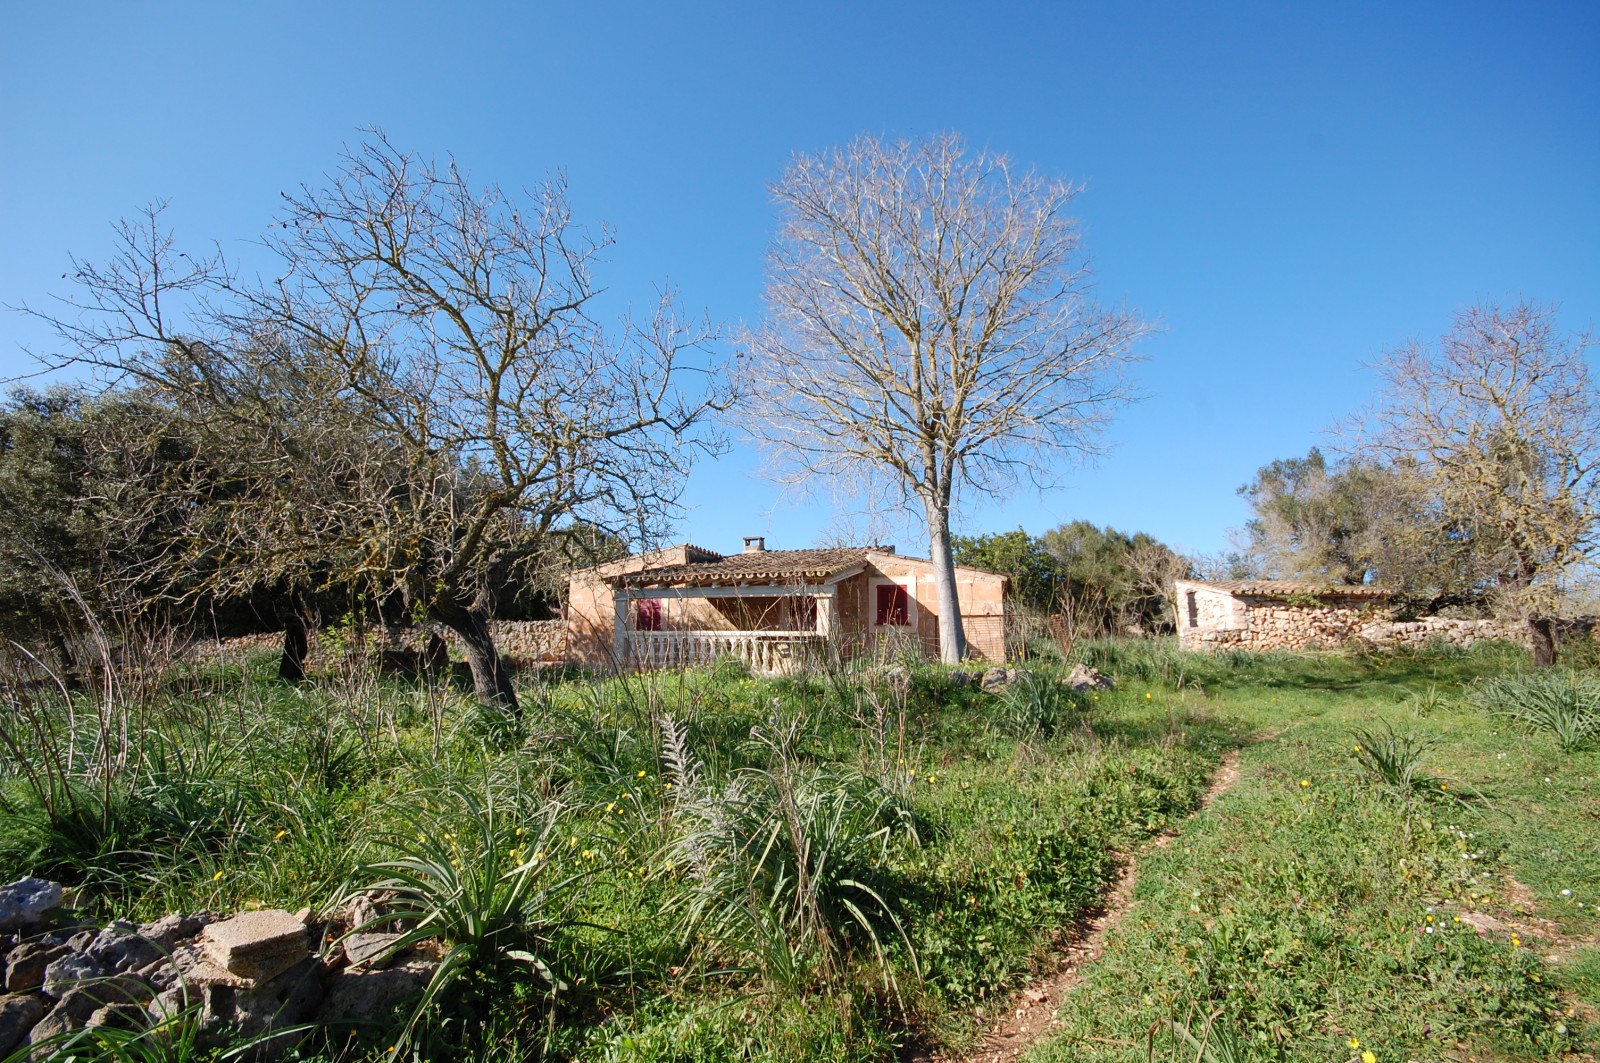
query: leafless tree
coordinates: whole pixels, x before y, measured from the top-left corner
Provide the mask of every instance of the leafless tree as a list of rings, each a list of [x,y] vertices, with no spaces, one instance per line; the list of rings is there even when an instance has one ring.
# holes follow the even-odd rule
[[[959,137],[947,134],[917,141],[887,141],[865,135],[838,149],[796,157],[773,188],[781,220],[769,260],[764,321],[744,337],[737,373],[747,429],[767,446],[779,479],[799,484],[821,474],[846,495],[873,496],[920,511],[928,530],[938,589],[941,654],[949,662],[965,654],[948,530],[952,508],[962,494],[1002,494],[1022,480],[1052,482],[1058,460],[1090,452],[1111,411],[1130,396],[1121,371],[1147,327],[1132,311],[1104,309],[1091,300],[1078,223],[1066,213],[1080,188],[1017,169],[1005,155],[966,151]]]
[[[1360,425],[1363,446],[1390,461],[1413,463],[1429,480],[1445,514],[1469,533],[1499,546],[1498,588],[1502,602],[1527,620],[1536,660],[1547,665],[1554,662],[1555,644],[1553,617],[1562,581],[1596,556],[1600,539],[1600,400],[1584,357],[1592,338],[1558,334],[1554,309],[1526,300],[1509,306],[1481,305],[1462,310],[1435,348],[1411,342],[1387,353],[1375,366],[1383,383],[1378,400]]]
[[[494,585],[524,577],[563,543],[589,541],[597,530],[650,539],[670,518],[693,456],[719,445],[706,420],[728,402],[704,353],[712,327],[682,320],[666,295],[648,318],[608,333],[593,315],[593,267],[611,237],[587,234],[574,223],[559,177],[518,196],[473,184],[452,160],[442,165],[398,151],[380,135],[347,153],[325,184],[284,196],[284,213],[263,242],[281,266],[273,280],[242,281],[219,257],[192,258],[177,251],[154,212],[121,230],[121,253],[105,266],[75,263],[81,287],[71,315],[51,315],[75,359],[163,396],[174,407],[229,432],[258,469],[219,542],[229,570],[253,580],[277,563],[303,575],[327,571],[404,599],[461,636],[480,699],[514,708],[515,695],[487,630]]]

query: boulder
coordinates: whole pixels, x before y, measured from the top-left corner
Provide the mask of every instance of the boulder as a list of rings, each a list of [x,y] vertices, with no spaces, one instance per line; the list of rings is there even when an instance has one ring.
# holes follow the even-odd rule
[[[62,884],[31,877],[25,877],[0,888],[0,931],[12,930],[36,926],[44,922],[51,911],[60,906],[63,895]]]
[[[309,954],[309,934],[306,924],[281,908],[242,913],[234,918],[205,926],[198,940],[205,958],[230,974],[254,983],[263,983],[301,963]]]
[[[310,1016],[323,997],[323,974],[320,961],[315,956],[305,956],[298,964],[253,987],[237,987],[219,984],[207,986],[200,990],[202,1026],[208,1030],[233,1029],[247,1036],[255,1036],[302,1022]]]
[[[80,983],[105,979],[114,973],[113,969],[83,952],[70,952],[47,965],[44,972],[43,987],[44,993],[63,1000],[66,994]]]
[[[339,974],[330,987],[321,1010],[317,1016],[318,1022],[380,1021],[396,1008],[422,992],[437,966],[437,961],[412,956],[404,961],[381,970],[361,970],[349,968]]]
[[[5,957],[6,972],[5,988],[8,993],[27,993],[38,989],[44,984],[46,968],[52,963],[69,955],[72,951],[66,943],[44,939],[24,942],[13,947]]]
[[[1065,685],[1077,692],[1099,689],[1113,689],[1114,681],[1093,668],[1080,663],[1075,665],[1064,681]]]
[[[348,934],[343,941],[343,951],[351,967],[373,969],[385,967],[393,959],[392,950],[403,935],[396,933],[361,932]]]
[[[138,935],[160,947],[163,952],[170,953],[179,942],[196,936],[209,924],[216,921],[216,917],[209,911],[189,914],[170,914],[150,923],[138,926]]]
[[[12,994],[0,997],[0,1057],[8,1054],[27,1037],[30,1032],[49,1011],[48,999],[38,994]]]
[[[28,1043],[36,1045],[83,1028],[94,1013],[107,1002],[81,987],[67,991],[47,1014],[33,1027],[28,1036]]]
[[[129,922],[115,921],[100,932],[84,951],[91,959],[115,971],[126,971],[141,968],[163,957],[166,952],[160,945],[142,936],[140,928]]]
[[[972,687],[976,681],[976,677],[972,673],[958,669],[953,669],[948,673],[947,680],[949,686],[955,689],[967,689]]]
[[[979,684],[981,690],[987,693],[996,693],[1007,688],[1020,679],[1024,673],[1021,669],[997,666],[987,669],[982,676]]]

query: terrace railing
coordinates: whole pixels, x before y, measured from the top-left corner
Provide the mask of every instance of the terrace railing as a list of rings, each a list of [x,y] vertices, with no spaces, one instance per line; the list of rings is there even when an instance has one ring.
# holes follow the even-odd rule
[[[792,670],[823,649],[826,638],[814,632],[777,630],[709,630],[634,631],[630,633],[632,656],[636,667],[649,669],[681,667],[731,657],[742,662],[755,674],[782,674]]]

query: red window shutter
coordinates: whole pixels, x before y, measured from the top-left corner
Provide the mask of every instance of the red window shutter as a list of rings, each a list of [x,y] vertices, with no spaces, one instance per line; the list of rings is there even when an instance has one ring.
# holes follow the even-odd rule
[[[657,599],[642,599],[637,602],[636,629],[642,631],[660,631],[662,626],[662,616],[661,601]]]
[[[886,584],[877,586],[876,615],[877,626],[908,626],[908,599],[906,587],[896,584]]]

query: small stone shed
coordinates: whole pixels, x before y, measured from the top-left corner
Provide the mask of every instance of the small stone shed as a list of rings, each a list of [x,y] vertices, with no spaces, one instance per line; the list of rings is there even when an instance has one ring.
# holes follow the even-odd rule
[[[800,659],[830,646],[846,657],[883,646],[915,645],[931,655],[938,652],[938,609],[933,567],[929,560],[901,555],[891,546],[768,550],[763,537],[746,537],[743,551],[729,556],[685,543],[574,572],[569,581],[566,646],[569,661],[591,666],[668,667],[735,655],[760,672],[782,671]],[[971,655],[997,661],[1005,659],[1007,576],[957,566],[957,596]]]
[[[1180,646],[1186,649],[1237,647],[1252,649],[1325,649],[1339,646],[1362,634],[1364,627],[1390,619],[1392,592],[1373,586],[1345,586],[1305,581],[1263,580],[1237,580],[1208,582],[1179,580],[1175,584]]]

